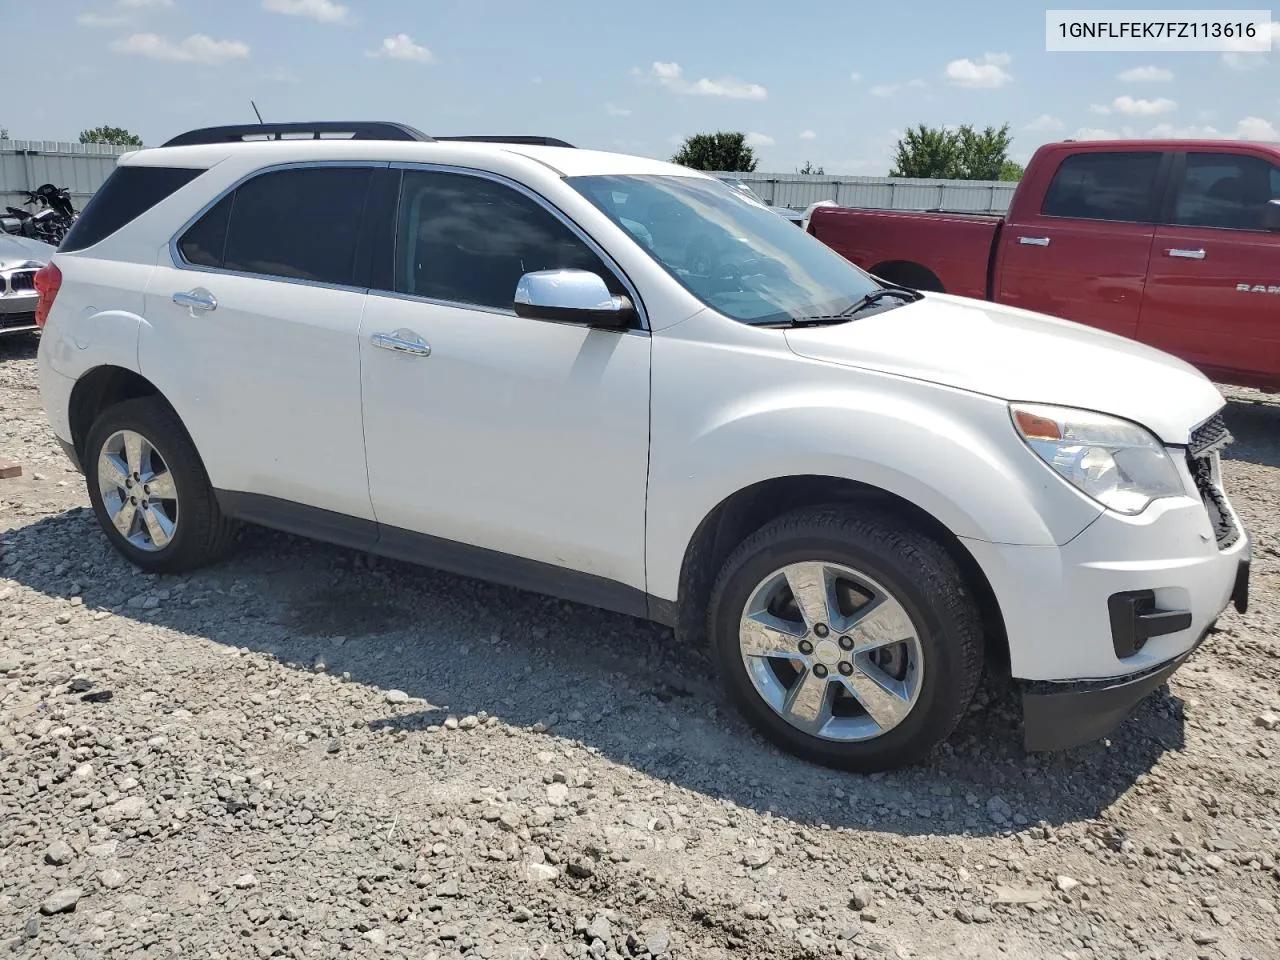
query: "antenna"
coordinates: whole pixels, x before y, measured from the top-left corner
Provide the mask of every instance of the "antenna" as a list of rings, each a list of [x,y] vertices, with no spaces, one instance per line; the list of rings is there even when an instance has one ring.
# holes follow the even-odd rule
[[[259,124],[263,124],[264,122],[260,113],[253,100],[251,98],[251,105],[257,117]]]

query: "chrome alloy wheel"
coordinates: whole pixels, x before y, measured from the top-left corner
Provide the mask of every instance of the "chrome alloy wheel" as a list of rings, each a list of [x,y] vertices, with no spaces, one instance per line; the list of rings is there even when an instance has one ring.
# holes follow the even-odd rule
[[[149,552],[159,551],[171,542],[176,532],[179,519],[177,491],[173,476],[160,454],[148,440],[137,432],[125,429],[114,433],[104,442],[98,458],[97,478],[104,508],[116,530],[136,548]]]
[[[872,740],[897,726],[909,715],[919,698],[925,669],[919,635],[902,603],[876,581],[848,566],[824,561],[791,564],[766,577],[752,592],[739,623],[739,642],[742,659],[756,692],[780,716],[800,731],[826,740],[846,742]]]

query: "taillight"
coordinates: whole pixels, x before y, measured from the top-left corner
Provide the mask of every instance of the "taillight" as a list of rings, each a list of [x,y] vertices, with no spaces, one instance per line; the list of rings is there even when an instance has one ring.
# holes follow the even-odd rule
[[[38,327],[44,327],[62,282],[62,275],[60,270],[54,263],[49,263],[37,271],[34,277],[34,285],[38,295],[38,300],[35,312],[35,321]]]

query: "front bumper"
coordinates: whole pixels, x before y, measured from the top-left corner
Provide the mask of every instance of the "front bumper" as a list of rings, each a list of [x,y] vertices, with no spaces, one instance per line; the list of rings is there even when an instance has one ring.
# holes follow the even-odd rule
[[[0,274],[0,336],[35,331],[39,329],[35,321],[35,311],[39,297],[33,292],[11,290],[8,285],[13,279]]]
[[[1191,648],[1170,660],[1134,674],[1107,680],[1051,682],[1030,682],[1025,684],[1022,698],[1024,721],[1024,747],[1029,751],[1057,751],[1077,747],[1105,737],[1123,722],[1140,702],[1157,689],[1198,649],[1212,628],[1212,623],[1200,632]],[[1238,560],[1231,601],[1240,613],[1247,611],[1250,567],[1250,560]]]

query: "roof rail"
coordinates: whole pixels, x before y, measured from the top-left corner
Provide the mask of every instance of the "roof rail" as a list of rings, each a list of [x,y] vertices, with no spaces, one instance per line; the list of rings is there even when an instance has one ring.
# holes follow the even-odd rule
[[[522,135],[508,136],[476,135],[469,135],[465,136],[439,136],[432,138],[437,141],[460,141],[552,146],[574,148],[574,145],[557,138],[541,136],[526,136]]]
[[[174,137],[161,145],[165,147],[264,140],[301,139],[338,139],[412,141],[431,142],[433,138],[410,126],[396,122],[366,121],[345,122],[335,121],[243,124],[209,127],[192,130]]]

